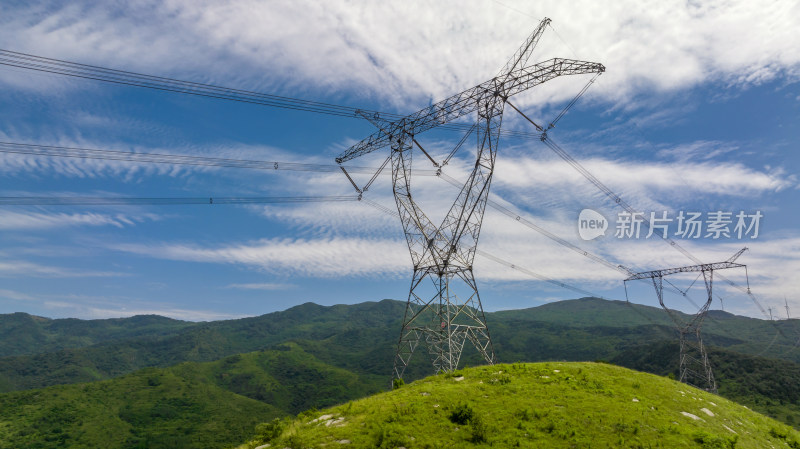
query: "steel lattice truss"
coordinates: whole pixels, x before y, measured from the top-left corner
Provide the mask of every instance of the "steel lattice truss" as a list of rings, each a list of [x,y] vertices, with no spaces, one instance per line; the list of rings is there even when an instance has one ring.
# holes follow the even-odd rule
[[[735,260],[748,248],[743,248],[726,261],[722,262],[696,265],[637,273],[630,276],[624,282],[650,279],[653,283],[661,306],[666,311],[677,327],[680,339],[679,374],[679,381],[715,393],[717,389],[716,383],[706,350],[702,342],[701,327],[712,301],[713,275],[715,270],[734,268],[746,268],[746,265],[735,263]],[[663,278],[669,275],[690,272],[700,272],[703,278],[708,299],[688,321],[682,318],[676,311],[672,310],[665,305],[663,295]]]
[[[603,64],[559,58],[531,65],[526,64],[550,20],[544,19],[496,77],[401,119],[390,122],[375,114],[362,114],[378,128],[375,133],[345,151],[335,160],[340,164],[369,153],[389,147],[395,200],[413,263],[413,275],[402,328],[394,362],[393,378],[402,378],[413,353],[420,343],[426,346],[436,372],[451,372],[457,369],[462,351],[467,339],[473,344],[487,363],[494,364],[495,356],[473,272],[473,264],[495,163],[504,105],[510,97],[561,75],[602,73],[605,69]],[[477,113],[477,157],[473,170],[442,222],[437,226],[430,220],[413,199],[411,191],[412,149],[417,146],[436,167],[442,168],[424,149],[415,138],[420,133],[473,113]],[[367,190],[374,178],[362,190],[351,180],[359,193]]]

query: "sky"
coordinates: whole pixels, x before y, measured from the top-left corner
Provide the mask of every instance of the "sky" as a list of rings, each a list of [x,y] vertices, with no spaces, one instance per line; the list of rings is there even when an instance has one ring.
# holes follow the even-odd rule
[[[545,16],[552,19],[530,62],[560,57],[604,63],[606,70],[547,135],[603,184],[646,217],[662,218],[673,241],[705,263],[724,261],[743,247],[750,248],[736,261],[748,267],[716,272],[712,308],[759,318],[800,315],[800,178],[800,27],[800,4],[793,1],[555,1],[525,2],[508,0],[372,2],[366,1],[164,1],[94,2],[77,0],[64,5],[33,1],[0,3],[0,49],[146,74],[405,115],[494,77]],[[407,298],[413,268],[399,220],[364,201],[230,205],[0,206],[0,313],[23,312],[49,317],[103,318],[150,314],[200,321],[259,315],[310,301],[325,305]],[[375,131],[368,121],[110,84],[0,65],[0,141],[120,151],[331,165],[337,155]],[[524,308],[590,294],[611,299],[625,299],[624,274],[580,254],[582,250],[637,272],[691,265],[695,262],[642,226],[638,237],[626,223],[637,222],[585,177],[538,140],[502,136],[490,196],[519,220],[487,207],[478,248],[507,264],[477,255],[474,268],[483,306],[488,311]],[[354,195],[353,187],[340,171],[263,170],[62,158],[0,153],[0,197],[242,197]],[[548,124],[590,80],[590,76],[560,77],[515,96],[512,103],[535,121]],[[459,191],[439,177],[426,175],[434,168],[417,151],[411,191],[433,221],[441,220]],[[664,298],[668,306],[691,312],[707,295],[696,275],[682,274],[669,278],[689,299],[672,291]],[[416,138],[440,161],[463,136],[456,131],[432,130]],[[473,137],[442,171],[463,182],[476,155]],[[363,197],[394,210],[390,176],[381,176]],[[581,235],[578,216],[587,208],[607,225],[604,235]],[[659,306],[652,284],[628,284],[630,301]],[[535,131],[519,114],[506,107],[501,126],[509,131]],[[388,154],[384,149],[347,164],[376,168]],[[678,219],[693,216],[700,227],[699,238],[687,230]],[[572,246],[559,243],[524,223],[533,223]],[[353,177],[362,186],[371,175],[360,173]],[[741,292],[749,281],[753,297]]]

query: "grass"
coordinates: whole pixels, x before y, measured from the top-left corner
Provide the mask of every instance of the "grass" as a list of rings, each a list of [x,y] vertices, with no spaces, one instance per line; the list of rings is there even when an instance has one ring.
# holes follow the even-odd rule
[[[552,362],[527,364],[506,364],[465,369],[453,374],[429,377],[387,392],[320,411],[305,412],[293,419],[279,420],[260,427],[258,438],[238,448],[249,449],[268,443],[272,447],[293,449],[325,447],[362,448],[441,448],[464,447],[595,448],[740,448],[783,447],[800,448],[800,433],[787,426],[725,399],[665,378],[606,364]]]

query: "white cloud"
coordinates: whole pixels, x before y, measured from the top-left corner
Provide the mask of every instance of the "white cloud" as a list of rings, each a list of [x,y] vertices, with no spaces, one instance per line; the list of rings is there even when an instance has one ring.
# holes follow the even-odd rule
[[[157,219],[154,214],[146,214],[136,217],[123,214],[104,214],[88,212],[82,213],[60,213],[18,212],[6,210],[0,210],[0,229],[5,231],[14,230],[37,230],[50,229],[74,226],[113,226],[119,228],[133,225],[138,222]]]
[[[244,284],[229,284],[226,288],[234,289],[257,290],[266,290],[270,291],[277,290],[285,290],[290,289],[296,286],[292,284],[274,283],[246,283]]]
[[[125,276],[126,273],[97,271],[85,271],[61,267],[43,265],[21,260],[10,260],[0,260],[0,277],[17,277],[21,276],[32,277],[59,278],[101,277],[106,277]]]
[[[65,298],[54,300],[47,300],[42,303],[45,308],[58,311],[66,311],[68,317],[78,317],[82,319],[97,319],[120,318],[142,315],[159,315],[179,320],[192,321],[202,321],[225,320],[242,318],[248,316],[241,314],[233,314],[215,311],[188,309],[152,304],[146,304],[142,306],[134,307],[116,304],[106,299],[102,301],[105,306],[96,306],[83,302],[85,298]]]
[[[405,109],[453,94],[491,77],[538,22],[492,2],[276,2],[236,1],[223,4],[207,1],[174,0],[164,3],[144,0],[122,4],[84,2],[50,10],[48,6],[0,7],[0,47],[119,68],[309,98],[349,98],[376,99]],[[643,93],[685,89],[714,81],[746,87],[780,77],[797,79],[800,60],[800,5],[791,1],[757,2],[713,0],[697,5],[680,1],[571,2],[527,3],[504,1],[535,16],[549,15],[565,44],[549,29],[535,59],[555,55],[600,61],[609,69],[588,95],[636,109]],[[409,257],[397,222],[364,206],[347,203],[259,208],[264,217],[292,224],[304,238],[275,239],[206,247],[196,244],[114,245],[120,251],[171,260],[245,265],[256,269],[322,277],[386,275],[404,277],[410,272]],[[758,170],[733,162],[714,162],[714,158],[731,152],[736,144],[700,141],[660,152],[657,157],[675,160],[650,162],[589,158],[580,162],[631,203],[646,210],[671,207],[661,201],[675,202],[707,195],[755,196],[792,187],[797,180],[781,171]],[[499,160],[494,190],[531,210],[540,225],[573,240],[572,205],[585,198],[595,200],[601,195],[562,160],[503,156]],[[600,267],[489,209],[480,247],[552,278],[603,289],[619,282],[619,273]],[[98,161],[76,161],[2,155],[0,173],[52,173],[79,178],[106,177],[131,181],[143,175],[181,176],[214,169]],[[121,226],[127,223],[121,216],[98,214],[47,214],[4,212],[0,216],[0,229],[48,229],[63,226]],[[599,242],[581,244],[612,260],[644,268],[686,263],[685,257],[656,245]],[[795,287],[796,260],[788,257],[759,260],[755,284],[771,297],[779,294],[777,285]],[[414,192],[436,223],[456,194],[435,178],[414,178]],[[2,69],[0,82],[48,92],[92,86],[78,81]],[[340,173],[282,179],[281,188],[316,196],[323,192],[352,192]],[[7,275],[60,276],[85,275],[58,267],[0,261],[0,272]],[[519,106],[570,98],[577,90],[553,84],[519,99]],[[484,260],[476,268],[483,280],[528,280],[525,275]],[[256,154],[257,147],[213,148],[209,146],[184,152],[238,158]],[[80,115],[74,121],[82,126],[101,127],[117,126],[102,116]],[[378,185],[367,196],[394,209],[384,178],[382,191]],[[463,180],[469,162],[454,160],[446,173]],[[687,243],[704,260],[718,258],[718,250]],[[109,148],[77,140],[56,139],[59,145]],[[761,244],[779,252],[792,243],[775,239]],[[139,148],[135,151],[182,153],[182,149]],[[231,288],[270,288],[271,284],[232,284]],[[291,156],[273,149],[274,160],[291,160]],[[654,113],[646,120],[657,121],[662,117]],[[255,158],[268,158],[260,150]]]
[[[297,275],[320,277],[398,275],[409,271],[409,258],[404,251],[404,243],[396,240],[341,238],[335,237],[328,239],[311,240],[297,239],[284,239],[262,240],[246,244],[239,244],[209,248],[196,245],[176,245],[172,244],[154,245],[130,244],[110,245],[111,249],[163,259],[196,262],[240,264],[271,272],[290,272]]]
[[[630,161],[594,158],[579,161],[581,165],[618,193],[624,192],[641,191],[664,196],[682,191],[689,194],[734,195],[738,196],[774,192],[789,188],[796,184],[796,179],[787,176],[780,170],[769,173],[747,167],[740,163],[708,162],[676,163]],[[498,158],[496,173],[500,185],[516,189],[527,188],[563,189],[568,186],[586,185],[595,190],[580,173],[560,159],[541,160],[528,157],[514,158]]]
[[[226,2],[175,0],[166,3],[147,1],[118,4],[75,2],[59,9],[46,6],[5,7],[0,36],[4,47],[60,58],[174,76],[188,76],[194,80],[274,91],[279,87],[315,96],[327,91],[354,93],[413,104],[430,97],[440,99],[492,77],[535,26],[538,21],[491,1],[429,2],[421,0],[401,3],[281,1],[267,4],[253,0]],[[711,80],[749,86],[782,76],[797,77],[800,51],[794,43],[800,41],[800,7],[792,0],[761,2],[718,0],[696,4],[678,1],[558,2],[554,0],[534,3],[507,0],[508,5],[537,17],[551,16],[559,35],[548,29],[535,59],[556,55],[600,61],[609,69],[591,95],[625,101],[641,91],[688,88]],[[574,90],[544,89],[541,99],[564,99],[574,95]]]
[[[11,300],[22,301],[31,301],[36,299],[36,298],[28,294],[12,290],[4,289],[0,289],[0,297]]]

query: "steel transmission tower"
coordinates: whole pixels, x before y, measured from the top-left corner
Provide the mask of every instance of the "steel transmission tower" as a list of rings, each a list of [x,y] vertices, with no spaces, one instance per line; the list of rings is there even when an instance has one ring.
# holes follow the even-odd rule
[[[361,114],[376,126],[378,130],[340,155],[336,160],[339,164],[387,147],[392,150],[381,169],[391,160],[393,192],[413,264],[413,275],[402,328],[394,362],[393,378],[402,378],[413,353],[420,343],[427,347],[436,372],[453,372],[457,367],[465,342],[469,340],[488,363],[494,363],[495,356],[473,272],[473,263],[495,163],[504,105],[510,97],[561,75],[600,73],[606,69],[599,63],[557,58],[531,65],[526,64],[550,19],[544,19],[496,77],[398,120],[389,121],[376,114]],[[448,161],[437,163],[415,138],[423,132],[473,113],[477,114],[477,155],[474,168],[440,225],[435,225],[421,209],[411,194],[412,150],[415,145],[438,169]],[[375,176],[362,189],[347,175],[359,193],[366,192]],[[450,157],[471,133],[470,131],[453,151]]]
[[[718,392],[712,369],[701,336],[701,327],[706,316],[712,300],[712,294],[713,274],[715,270],[734,268],[745,268],[746,274],[746,265],[735,263],[735,260],[748,248],[743,248],[726,261],[722,262],[648,271],[634,274],[625,280],[626,286],[628,281],[649,279],[653,282],[660,304],[665,310],[673,321],[678,329],[680,340],[679,373],[679,381],[713,393]],[[688,321],[684,319],[675,311],[670,309],[665,305],[663,295],[663,278],[669,275],[688,272],[700,272],[704,280],[707,296],[707,300],[693,316]]]

